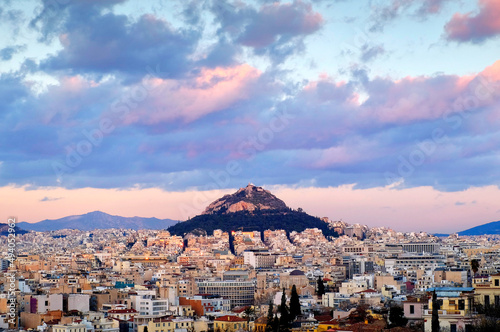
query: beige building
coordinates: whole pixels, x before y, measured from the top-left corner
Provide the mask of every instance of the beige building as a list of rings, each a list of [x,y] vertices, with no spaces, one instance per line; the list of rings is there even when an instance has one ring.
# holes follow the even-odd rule
[[[496,306],[500,306],[500,273],[490,276],[488,279],[484,278],[474,278],[472,286],[475,288],[476,298],[481,304],[485,305]]]
[[[437,300],[441,303],[439,310],[438,310],[440,326],[441,329],[452,332],[463,331],[467,332],[471,331],[473,322],[476,317],[473,312],[474,287],[438,287],[429,289],[429,294],[435,291],[437,296]],[[423,314],[425,331],[429,332],[431,331],[432,313],[432,297],[428,301],[428,309],[424,309],[424,316]]]
[[[291,289],[294,284],[297,288],[309,285],[309,281],[307,277],[303,271],[297,270],[293,270],[292,272],[288,273],[284,273],[280,274],[280,287],[283,288],[287,289]]]
[[[240,330],[247,330],[248,325],[246,319],[235,316],[231,316],[227,315],[228,316],[223,316],[215,319],[214,322],[214,331],[218,332],[219,331],[224,331],[224,332],[228,331],[228,332]]]
[[[74,324],[61,324],[53,325],[52,330],[54,332],[87,332],[87,326],[84,324],[78,324],[72,323]]]

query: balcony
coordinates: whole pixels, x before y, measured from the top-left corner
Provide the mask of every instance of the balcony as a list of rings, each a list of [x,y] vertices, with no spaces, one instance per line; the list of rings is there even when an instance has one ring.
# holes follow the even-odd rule
[[[476,315],[477,313],[471,310],[438,310],[439,317],[440,316],[454,316],[458,317],[461,316],[466,317],[470,317]],[[431,316],[432,314],[432,310],[430,310],[426,309],[425,311],[424,309],[424,315],[427,315]]]

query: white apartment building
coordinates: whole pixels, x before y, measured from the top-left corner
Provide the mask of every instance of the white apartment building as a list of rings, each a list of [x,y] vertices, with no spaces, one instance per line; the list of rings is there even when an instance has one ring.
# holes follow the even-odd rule
[[[273,267],[277,259],[277,255],[273,254],[266,250],[247,250],[243,252],[244,264],[250,265],[254,268],[268,268]]]
[[[82,312],[86,312],[90,311],[90,295],[86,294],[69,294],[68,297],[68,311],[75,310]]]
[[[45,313],[49,310],[63,310],[63,294],[49,294],[47,295],[32,295],[30,303],[31,307],[30,309],[32,313],[39,313],[37,314]]]
[[[368,282],[369,281],[362,279],[359,280],[351,280],[346,282],[342,282],[341,287],[339,287],[339,293],[342,294],[350,295],[362,291],[369,289]]]
[[[433,270],[440,267],[445,267],[445,257],[441,255],[401,255],[396,258],[385,258],[385,268],[388,273],[394,274],[395,270],[422,269],[429,269]]]
[[[131,298],[131,302],[132,308],[139,312],[140,315],[146,315],[153,316],[166,315],[169,308],[169,303],[168,299],[160,299],[155,297],[155,295],[147,294],[142,295],[133,295],[129,298]]]

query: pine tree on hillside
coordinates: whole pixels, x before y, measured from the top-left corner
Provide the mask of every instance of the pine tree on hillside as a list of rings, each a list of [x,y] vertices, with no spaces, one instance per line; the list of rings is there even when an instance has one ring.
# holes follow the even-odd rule
[[[474,276],[476,275],[479,269],[479,261],[477,259],[473,259],[470,261],[470,265],[472,270],[474,274]]]
[[[275,332],[279,332],[280,328],[280,320],[277,314],[278,313],[276,313],[273,320],[272,331]]]
[[[439,318],[439,314],[438,310],[441,308],[437,299],[436,291],[434,289],[432,296],[432,316],[431,325],[432,323],[431,331],[434,332],[439,332],[440,330]]]
[[[292,288],[290,302],[290,320],[292,321],[298,317],[301,313],[300,303],[299,296],[297,292],[296,285],[293,285]]]
[[[271,300],[269,303],[269,307],[267,317],[267,321],[265,329],[265,332],[273,332],[273,316],[274,318],[273,309],[273,304]]]
[[[280,313],[280,322],[279,331],[282,332],[287,332],[289,331],[289,327],[290,317],[288,308],[286,302],[286,295],[285,288],[283,288],[283,293],[281,299],[281,304],[279,309]]]
[[[317,282],[317,293],[318,297],[321,297],[324,293],[325,295],[325,287],[322,279],[321,276],[319,276]]]

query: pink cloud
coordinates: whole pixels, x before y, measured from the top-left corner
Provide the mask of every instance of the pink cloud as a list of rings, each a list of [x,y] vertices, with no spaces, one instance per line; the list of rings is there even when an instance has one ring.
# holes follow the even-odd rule
[[[353,90],[352,86],[350,86],[344,81],[337,81],[323,72],[316,81],[311,81],[304,87],[302,92],[304,97],[308,98],[309,100],[313,100],[320,103],[329,102],[333,101],[340,104],[353,105],[359,105],[359,95]]]
[[[92,80],[87,80],[79,75],[73,76],[64,76],[59,79],[59,84],[55,85],[49,86],[47,93],[42,98],[41,104],[45,112],[39,114],[42,118],[41,121],[46,124],[57,121],[63,123],[68,123],[72,124],[71,118],[86,108],[84,107],[96,101],[89,98],[82,98],[82,96],[87,94],[94,88],[98,87],[99,84]]]
[[[382,148],[374,141],[368,141],[360,139],[357,139],[352,141],[342,143],[341,145],[335,146],[325,149],[319,151],[319,156],[316,158],[309,158],[312,156],[309,156],[306,165],[312,168],[325,169],[332,168],[338,166],[348,165],[373,159],[384,153]]]
[[[163,79],[155,78],[148,81],[146,85],[155,87],[151,96],[146,97],[144,102],[137,111],[132,111],[124,123],[133,123],[137,122],[151,124],[165,122],[179,119],[190,122],[212,113],[220,111],[232,106],[241,101],[251,98],[254,87],[262,72],[246,64],[237,66],[211,69],[202,69],[198,76],[189,79],[181,80]]]
[[[438,119],[454,113],[459,113],[465,110],[476,111],[485,106],[491,106],[494,102],[500,82],[500,60],[479,73],[465,76],[443,75],[432,77],[421,76],[417,77],[407,77],[394,81],[378,78],[371,81],[366,85],[370,96],[362,108],[365,116],[376,119],[383,123],[407,123],[416,121]]]
[[[470,12],[465,14],[455,13],[450,21],[445,26],[446,35],[449,40],[453,40],[461,42],[468,42],[479,43],[490,37],[496,36],[500,34],[500,2],[497,0],[479,0],[480,11],[476,14]]]

